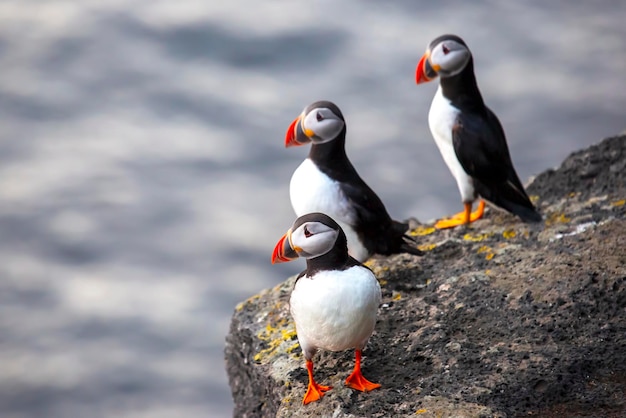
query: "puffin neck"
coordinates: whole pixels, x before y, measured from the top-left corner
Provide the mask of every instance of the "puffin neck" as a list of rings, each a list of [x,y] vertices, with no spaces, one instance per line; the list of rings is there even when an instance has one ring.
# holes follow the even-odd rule
[[[343,270],[353,265],[349,261],[350,258],[347,249],[347,240],[345,234],[341,231],[332,249],[326,253],[317,257],[306,259],[307,264],[306,275],[310,277],[319,271],[326,270]]]
[[[345,126],[335,139],[321,144],[314,144],[311,146],[308,158],[315,162],[318,166],[327,167],[330,169],[335,169],[344,166],[347,159],[345,148],[346,127]]]
[[[450,77],[440,78],[440,83],[442,90],[443,96],[447,98],[456,107],[463,110],[479,112],[483,112],[485,108],[484,102],[478,87],[474,72],[473,59],[471,56],[466,66],[458,75]]]

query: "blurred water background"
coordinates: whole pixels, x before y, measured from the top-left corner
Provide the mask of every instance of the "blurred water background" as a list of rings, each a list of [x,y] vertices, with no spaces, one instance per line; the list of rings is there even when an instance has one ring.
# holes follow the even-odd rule
[[[302,261],[273,267],[268,260],[274,244],[294,219],[288,196],[289,178],[309,148],[283,149],[285,129],[308,103],[329,98],[340,106],[348,121],[348,155],[361,174],[385,202],[392,217],[427,220],[460,210],[458,191],[433,142],[427,127],[427,112],[437,84],[414,85],[414,67],[432,38],[448,31],[462,36],[473,50],[481,92],[504,125],[516,167],[523,180],[560,162],[568,153],[626,129],[626,1],[542,1],[512,2],[338,1],[295,2],[124,0],[3,0],[0,11],[0,417],[44,417],[216,417],[232,415],[232,403],[223,364],[223,343],[235,304],[303,269]]]

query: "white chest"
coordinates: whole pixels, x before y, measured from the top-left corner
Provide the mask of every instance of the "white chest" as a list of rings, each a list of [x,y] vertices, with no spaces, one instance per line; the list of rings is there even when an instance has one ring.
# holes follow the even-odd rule
[[[347,237],[349,252],[354,258],[362,262],[366,260],[370,255],[358,238],[353,226],[356,222],[356,216],[353,208],[349,201],[342,191],[338,183],[319,170],[311,160],[307,158],[301,163],[292,176],[290,184],[290,198],[293,209],[297,216],[302,216],[308,213],[321,212],[333,218],[342,228]]]
[[[377,310],[381,300],[381,291],[377,280],[371,271],[361,266],[357,266],[341,271],[321,271],[312,278],[302,277],[297,282],[290,299],[290,309],[295,322],[299,341],[305,354],[313,352],[318,348],[334,351],[363,347],[373,332],[376,321]]]
[[[441,87],[439,87],[432,102],[428,117],[430,130],[444,160],[455,179],[461,195],[463,202],[472,202],[475,198],[475,193],[472,179],[465,171],[459,162],[454,149],[452,135],[452,130],[458,115],[460,111],[451,104],[449,100],[444,97],[442,93]]]

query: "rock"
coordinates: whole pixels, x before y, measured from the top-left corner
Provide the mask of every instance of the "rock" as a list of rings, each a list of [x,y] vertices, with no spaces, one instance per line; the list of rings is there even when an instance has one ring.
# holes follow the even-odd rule
[[[429,225],[419,225],[412,231],[428,254],[420,258],[406,255],[372,259],[367,263],[378,276],[384,293],[376,330],[364,352],[364,375],[384,386],[366,394],[343,387],[343,381],[352,370],[354,352],[321,352],[316,359],[316,380],[335,386],[322,400],[302,407],[301,401],[307,386],[307,374],[287,305],[294,278],[237,305],[226,341],[225,356],[237,417],[506,417],[525,416],[548,417],[623,417],[626,410],[626,160],[626,136],[612,137],[568,157],[560,167],[538,175],[527,189],[546,219],[541,224],[524,224],[511,215],[490,209],[485,217],[467,229],[436,231]]]

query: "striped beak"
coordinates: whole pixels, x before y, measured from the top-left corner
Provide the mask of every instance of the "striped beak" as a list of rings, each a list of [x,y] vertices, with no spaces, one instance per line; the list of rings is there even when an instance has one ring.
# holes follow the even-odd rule
[[[273,251],[272,258],[272,264],[287,262],[297,259],[299,256],[296,250],[292,247],[291,242],[291,230],[288,230],[286,234],[283,235],[277,243]]]
[[[302,127],[302,115],[300,115],[291,123],[286,133],[285,142],[285,147],[297,146],[304,145],[311,142],[311,136],[313,136],[313,132],[309,130],[305,132]]]
[[[425,54],[421,58],[417,66],[416,71],[416,84],[426,83],[436,78],[438,74],[439,66],[432,66],[430,62],[430,52],[428,49]]]

